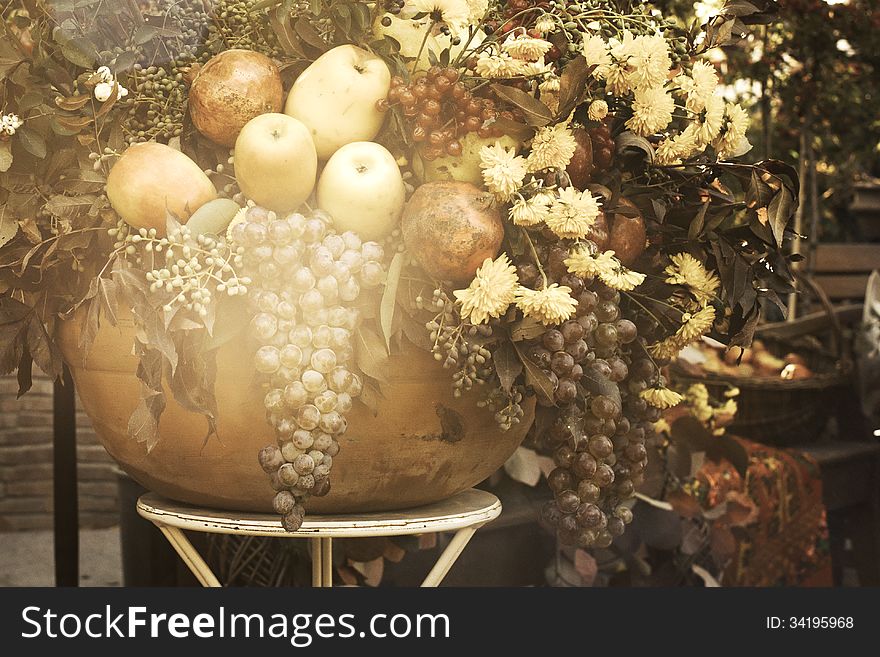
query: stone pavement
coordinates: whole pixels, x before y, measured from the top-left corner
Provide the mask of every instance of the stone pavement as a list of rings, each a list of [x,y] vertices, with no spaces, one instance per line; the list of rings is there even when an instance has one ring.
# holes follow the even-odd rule
[[[0,532],[0,586],[54,586],[54,557],[53,536],[51,531]],[[84,529],[80,531],[80,582],[82,586],[122,586],[122,574],[119,527],[113,527],[106,529]]]

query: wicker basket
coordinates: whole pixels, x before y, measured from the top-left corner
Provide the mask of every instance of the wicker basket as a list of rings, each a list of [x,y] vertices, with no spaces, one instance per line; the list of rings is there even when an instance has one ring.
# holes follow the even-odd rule
[[[801,279],[818,297],[830,318],[831,333],[830,348],[824,348],[808,334],[797,335],[797,321],[792,322],[787,340],[760,335],[771,352],[778,356],[795,351],[804,357],[815,376],[807,379],[790,380],[754,376],[744,377],[707,373],[697,377],[673,365],[673,375],[677,381],[704,383],[712,394],[719,398],[729,387],[739,388],[738,409],[734,423],[729,428],[730,432],[765,444],[781,447],[806,444],[817,440],[821,435],[830,417],[835,414],[842,398],[848,391],[851,382],[852,362],[841,355],[842,336],[840,325],[826,296],[808,278]]]

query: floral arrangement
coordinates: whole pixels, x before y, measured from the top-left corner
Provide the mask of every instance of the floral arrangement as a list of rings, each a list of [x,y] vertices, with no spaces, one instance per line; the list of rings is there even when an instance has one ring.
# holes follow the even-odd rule
[[[203,3],[121,0],[92,4],[34,0],[4,11],[0,56],[0,108],[4,116],[0,155],[0,314],[2,371],[18,370],[22,391],[29,385],[32,360],[54,377],[62,366],[54,340],[59,319],[84,314],[82,349],[87,351],[102,318],[114,323],[122,306],[134,313],[143,396],[128,425],[133,438],[155,446],[167,387],[179,403],[209,419],[209,437],[218,411],[213,394],[213,355],[220,344],[237,338],[253,349],[256,374],[278,442],[260,452],[285,528],[298,529],[310,496],[326,494],[352,403],[367,403],[381,387],[386,358],[403,340],[430,351],[450,373],[456,394],[469,394],[494,412],[501,431],[533,418],[532,441],[551,452],[557,466],[548,479],[556,496],[543,513],[565,543],[604,547],[624,531],[660,411],[681,401],[660,371],[679,350],[707,333],[732,345],[748,345],[762,308],[793,288],[783,245],[796,200],[796,173],[777,160],[748,165],[729,160],[747,151],[748,114],[717,92],[718,76],[702,55],[744,31],[741,2],[703,26],[680,27],[643,3],[444,0],[353,2],[345,0],[215,0]]]

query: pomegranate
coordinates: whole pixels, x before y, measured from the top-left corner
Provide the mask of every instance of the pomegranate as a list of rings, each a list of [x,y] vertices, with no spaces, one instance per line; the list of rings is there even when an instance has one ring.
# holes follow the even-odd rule
[[[270,58],[260,53],[243,49],[231,49],[218,54],[201,67],[192,83],[189,96],[189,111],[194,125],[204,136],[221,145],[233,146],[243,126],[259,114],[280,112],[282,107],[283,89],[278,67]]]
[[[501,215],[494,203],[493,197],[470,183],[455,181],[438,181],[424,184],[418,188],[405,206],[402,217],[402,228],[405,245],[419,265],[434,278],[451,281],[457,284],[469,282],[478,268],[486,258],[494,258],[498,253],[504,233]]]
[[[618,205],[630,209],[628,214],[616,212],[613,217],[610,228],[607,248],[613,250],[618,259],[626,266],[632,265],[644,252],[646,245],[646,230],[644,220],[640,211],[631,201],[621,198]],[[629,216],[634,212],[636,216]]]

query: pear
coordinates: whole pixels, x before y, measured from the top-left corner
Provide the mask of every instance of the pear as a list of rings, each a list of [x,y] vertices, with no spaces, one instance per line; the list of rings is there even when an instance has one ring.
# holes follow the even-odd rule
[[[218,196],[213,183],[197,164],[183,153],[168,146],[153,141],[129,146],[111,170],[107,178],[106,193],[114,210],[133,228],[155,228],[158,235],[164,236],[166,229],[166,219],[169,212],[185,223],[196,210]]]
[[[354,45],[342,45],[328,51],[315,60],[294,82],[286,102],[284,113],[304,123],[312,135],[319,159],[326,160],[341,147],[352,142],[373,140],[379,132],[385,119],[385,113],[377,108],[377,103],[387,97],[390,88],[391,74],[389,68],[381,58]]]

